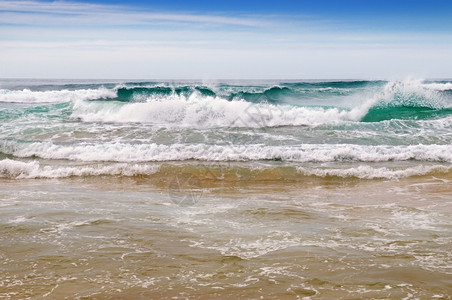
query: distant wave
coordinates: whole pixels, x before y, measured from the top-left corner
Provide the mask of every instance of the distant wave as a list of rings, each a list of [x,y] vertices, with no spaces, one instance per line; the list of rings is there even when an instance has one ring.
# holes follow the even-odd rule
[[[102,87],[95,89],[64,90],[36,91],[32,91],[28,89],[18,90],[10,90],[0,89],[0,102],[13,103],[53,103],[75,101],[92,100],[107,99],[116,97],[116,92]]]

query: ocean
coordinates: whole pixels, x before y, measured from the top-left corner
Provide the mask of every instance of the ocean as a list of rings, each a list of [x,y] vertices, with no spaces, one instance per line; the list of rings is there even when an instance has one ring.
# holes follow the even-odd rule
[[[221,81],[75,80],[2,79],[0,83],[0,299],[7,299],[292,299],[452,299],[452,81],[410,79],[395,81],[342,80],[266,81],[228,80]]]

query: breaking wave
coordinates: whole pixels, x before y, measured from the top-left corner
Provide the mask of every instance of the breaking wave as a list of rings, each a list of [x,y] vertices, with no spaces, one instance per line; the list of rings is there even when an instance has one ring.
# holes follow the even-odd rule
[[[0,152],[17,157],[28,158],[38,157],[45,159],[61,159],[90,162],[100,161],[117,162],[153,162],[194,160],[207,161],[251,161],[268,160],[298,162],[376,162],[399,161],[423,161],[452,163],[452,145],[418,145],[398,146],[380,145],[376,146],[349,144],[337,144],[333,147],[328,144],[305,144],[298,146],[270,146],[258,144],[230,144],[220,145],[198,144],[174,144],[168,145],[152,143],[89,143],[85,142],[74,144],[58,144],[47,142],[22,143],[11,141],[3,141],[0,145]]]
[[[434,165],[424,165],[399,168],[378,167],[367,165],[361,165],[347,168],[333,167],[328,167],[284,166],[261,166],[198,164],[181,164],[177,165],[159,164],[131,164],[123,163],[101,164],[92,164],[65,166],[58,166],[42,165],[37,161],[22,161],[10,159],[2,159],[0,163],[0,178],[20,179],[43,178],[58,178],[104,176],[152,176],[164,181],[178,174],[190,174],[201,180],[240,181],[295,180],[302,180],[306,177],[329,178],[335,178],[382,179],[399,179],[416,176],[435,175],[439,176],[452,173],[452,166]]]

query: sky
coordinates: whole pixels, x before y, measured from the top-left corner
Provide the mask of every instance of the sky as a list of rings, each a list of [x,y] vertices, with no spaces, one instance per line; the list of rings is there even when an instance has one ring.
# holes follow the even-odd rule
[[[388,79],[412,77],[417,78],[452,78],[452,1],[448,0],[378,0],[254,1],[182,1],[142,1],[96,0],[70,1],[0,0],[0,78],[130,79]]]

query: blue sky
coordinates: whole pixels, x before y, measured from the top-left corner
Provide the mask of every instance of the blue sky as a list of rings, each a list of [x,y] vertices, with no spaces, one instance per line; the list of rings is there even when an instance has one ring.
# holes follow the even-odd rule
[[[387,79],[403,77],[452,78],[452,1],[383,0],[377,1],[240,1],[217,2],[209,1],[29,1],[2,0],[0,4],[0,78],[116,78],[139,79],[213,79],[226,78],[262,79],[275,78],[285,79],[346,78]]]

